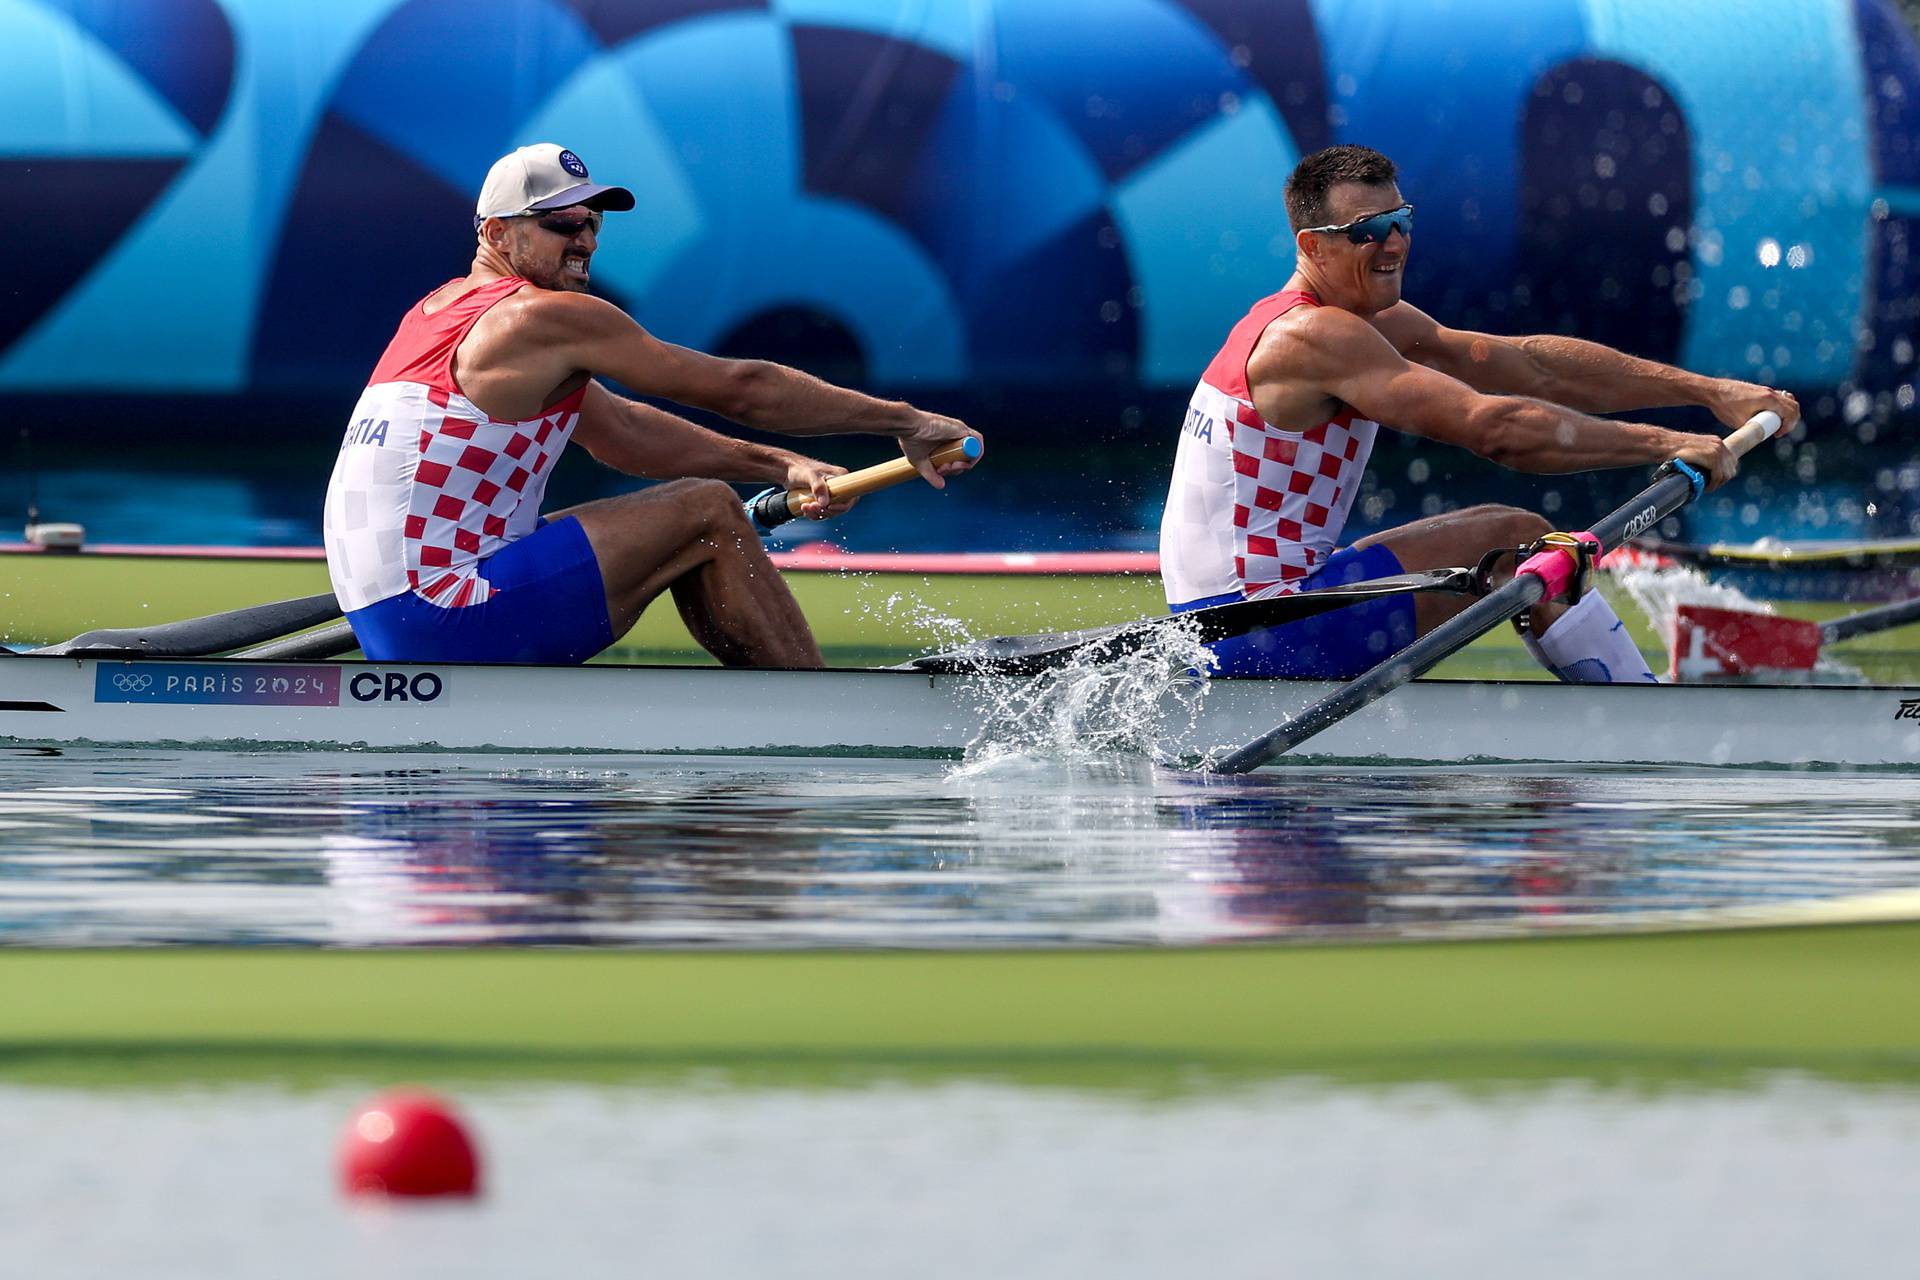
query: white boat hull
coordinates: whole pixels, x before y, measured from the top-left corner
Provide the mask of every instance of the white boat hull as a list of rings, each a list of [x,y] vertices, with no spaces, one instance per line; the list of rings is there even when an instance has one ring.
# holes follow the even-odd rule
[[[1115,717],[1162,721],[1151,737],[1162,750],[1189,757],[1240,744],[1306,706],[1333,686],[1316,681],[1224,680],[1159,696],[1159,706],[1116,707],[1094,698],[1077,726],[1056,700],[1019,727],[1006,708],[1030,695],[1030,683],[880,670],[802,672],[670,667],[539,667],[164,660],[135,661],[19,656],[0,660],[0,739],[37,744],[159,744],[784,754],[959,754],[982,736],[1070,739],[1112,730]],[[1445,763],[1499,760],[1577,763],[1644,762],[1719,765],[1920,766],[1920,687],[1579,685],[1429,680],[1409,685],[1315,738],[1292,759],[1336,758]]]

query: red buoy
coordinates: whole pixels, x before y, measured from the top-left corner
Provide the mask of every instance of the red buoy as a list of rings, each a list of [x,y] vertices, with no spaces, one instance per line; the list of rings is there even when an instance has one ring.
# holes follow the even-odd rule
[[[394,1090],[374,1098],[356,1111],[342,1136],[338,1156],[342,1189],[350,1196],[471,1197],[479,1192],[478,1156],[464,1126],[448,1102],[422,1090]]]

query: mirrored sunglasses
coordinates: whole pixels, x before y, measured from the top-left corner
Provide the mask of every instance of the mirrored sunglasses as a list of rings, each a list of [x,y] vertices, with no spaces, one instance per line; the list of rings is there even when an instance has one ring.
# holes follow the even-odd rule
[[[1344,233],[1353,244],[1367,244],[1386,240],[1395,229],[1410,239],[1413,217],[1413,205],[1404,204],[1399,207],[1363,217],[1345,224],[1308,228],[1312,232],[1329,234]]]
[[[581,211],[561,210],[538,215],[537,225],[542,229],[569,239],[580,234],[584,229],[591,229],[597,236],[602,226],[603,214],[596,210]]]

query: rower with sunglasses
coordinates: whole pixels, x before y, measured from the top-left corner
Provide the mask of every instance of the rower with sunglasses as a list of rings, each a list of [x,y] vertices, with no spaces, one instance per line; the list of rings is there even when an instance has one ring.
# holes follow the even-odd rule
[[[576,153],[547,143],[520,148],[491,166],[473,218],[478,243],[469,275],[441,286],[408,311],[353,412],[326,497],[325,542],[334,591],[367,657],[375,660],[577,663],[610,646],[662,592],[669,592],[695,639],[725,664],[799,668],[823,665],[810,628],[727,481],[812,491],[806,516],[839,514],[826,482],[845,470],[803,455],[722,435],[649,405],[614,395],[598,379],[709,411],[761,430],[797,436],[858,432],[891,436],[934,488],[972,462],[933,463],[936,449],[977,434],[953,419],[846,390],[777,364],[716,358],[660,341],[587,288],[604,212],[635,208],[628,189],[594,183]],[[553,465],[571,440],[617,471],[671,482],[542,516],[539,509]]]
[[[1423,519],[1340,545],[1379,425],[1469,450],[1515,470],[1545,475],[1679,460],[1717,486],[1734,476],[1737,462],[1717,436],[1591,416],[1661,406],[1698,405],[1731,428],[1768,409],[1790,428],[1800,416],[1794,397],[1763,386],[1697,375],[1567,336],[1505,337],[1448,329],[1400,297],[1414,221],[1390,159],[1368,148],[1342,144],[1305,157],[1289,177],[1284,194],[1296,252],[1296,269],[1283,290],[1258,302],[1234,328],[1198,383],[1180,435],[1161,532],[1161,566],[1169,607],[1176,613],[1258,596],[1292,593],[1432,568],[1476,564],[1489,549],[1526,546],[1551,529],[1540,515],[1511,506],[1481,505]],[[1430,592],[1385,597],[1216,643],[1217,674],[1353,678],[1467,605],[1466,598]],[[1603,596],[1588,591],[1575,604],[1543,603],[1519,621],[1534,657],[1564,681],[1648,681],[1655,678]]]

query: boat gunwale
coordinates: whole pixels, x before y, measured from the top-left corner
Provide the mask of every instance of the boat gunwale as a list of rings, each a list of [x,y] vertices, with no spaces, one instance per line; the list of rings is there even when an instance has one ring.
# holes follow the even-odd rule
[[[1037,677],[989,672],[930,672],[906,666],[825,666],[817,668],[737,667],[692,663],[619,662],[555,663],[377,661],[358,656],[321,659],[252,658],[222,655],[185,656],[145,654],[129,650],[55,654],[0,649],[0,664],[16,658],[48,661],[229,665],[292,666],[355,666],[421,668],[497,669],[554,672],[668,671],[743,676],[884,675],[943,681],[988,679],[1026,681]],[[1858,693],[1920,692],[1920,684],[1849,683],[1832,681],[1748,680],[1701,682],[1568,682],[1545,678],[1489,678],[1423,676],[1411,683],[1426,686],[1514,687],[1534,690],[1557,689],[1579,697],[1603,690],[1688,690],[1690,696],[1705,691],[1783,690]],[[1325,685],[1339,682],[1312,677],[1215,674],[1209,681],[1248,685]]]

